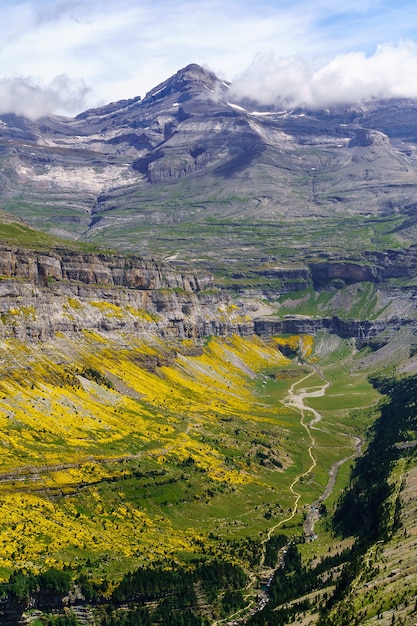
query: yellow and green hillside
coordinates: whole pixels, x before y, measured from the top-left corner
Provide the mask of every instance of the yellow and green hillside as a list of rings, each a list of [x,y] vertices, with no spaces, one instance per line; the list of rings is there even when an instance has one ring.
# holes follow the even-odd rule
[[[356,389],[354,398],[341,404],[338,398],[344,384],[336,383],[334,397],[321,407],[327,426],[316,430],[314,447],[318,465],[309,473],[311,441],[298,411],[281,403],[293,383],[310,375],[309,386],[323,382],[308,363],[312,360],[313,341],[310,336],[263,340],[237,337],[208,339],[204,346],[197,346],[188,340],[170,346],[157,339],[148,342],[87,332],[75,340],[59,336],[46,343],[29,344],[10,339],[0,344],[0,426],[2,453],[0,459],[0,570],[5,578],[15,567],[71,566],[88,564],[96,576],[116,576],[135,565],[170,558],[182,561],[198,553],[227,555],[247,566],[252,557],[250,539],[262,540],[274,526],[291,535],[302,533],[303,510],[324,492],[331,463],[352,453],[354,437],[364,426],[346,419],[353,407],[374,403],[375,395],[367,383]],[[280,349],[284,343],[307,360],[304,366],[283,356]],[[348,358],[350,348],[338,345]]]

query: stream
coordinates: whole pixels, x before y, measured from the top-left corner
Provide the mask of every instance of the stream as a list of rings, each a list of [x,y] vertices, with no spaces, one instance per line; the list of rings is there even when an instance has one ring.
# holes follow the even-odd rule
[[[295,515],[301,495],[296,489],[296,486],[302,478],[312,472],[317,463],[314,453],[314,448],[316,444],[313,431],[318,430],[317,425],[322,419],[322,415],[316,410],[305,404],[305,399],[311,398],[315,398],[324,396],[327,389],[330,385],[330,381],[326,380],[318,370],[315,370],[296,382],[288,389],[288,394],[282,401],[285,406],[296,409],[301,415],[301,424],[305,429],[310,440],[310,444],[308,448],[308,453],[311,460],[311,464],[305,472],[296,478],[290,486],[290,490],[295,496],[295,501],[290,519]],[[329,478],[324,491],[317,500],[310,505],[304,524],[304,533],[307,540],[311,540],[315,538],[314,526],[319,517],[319,507],[329,496],[333,491],[336,481],[337,473],[340,466],[359,455],[363,442],[362,438],[356,437],[352,437],[346,433],[346,436],[354,440],[354,453],[337,461],[332,464],[329,470]],[[295,389],[302,383],[310,378],[314,373],[318,373],[323,380],[323,384],[309,387],[305,386]],[[311,421],[306,421],[306,414],[312,415]],[[270,531],[272,533],[277,526]]]
[[[316,441],[314,435],[314,430],[320,430],[317,426],[323,418],[319,412],[305,403],[306,399],[324,396],[331,382],[325,379],[323,375],[318,369],[314,368],[312,372],[297,381],[289,388],[287,396],[282,400],[283,405],[294,409],[300,413],[302,427],[306,430],[309,440],[308,454],[311,462],[307,470],[295,478],[289,488],[295,498],[289,517],[280,521],[269,529],[263,543],[270,539],[275,530],[295,517],[298,510],[298,505],[301,495],[296,488],[301,479],[313,471],[317,464],[314,452]],[[348,437],[354,442],[354,452],[348,456],[338,460],[331,465],[328,473],[329,477],[326,487],[317,500],[310,505],[304,524],[304,534],[307,542],[316,538],[314,530],[315,524],[320,515],[320,505],[327,499],[334,489],[338,470],[341,465],[359,455],[363,442],[361,438],[344,433]],[[251,613],[261,611],[269,601],[269,597],[265,588],[258,588],[256,609],[252,609]],[[238,610],[234,615],[228,617],[228,623],[245,624],[248,616],[241,618],[242,610]],[[323,383],[310,386],[306,385],[296,389],[301,384],[309,379],[314,374],[318,374],[322,379]],[[264,580],[270,580],[275,569],[266,569],[263,573]],[[219,620],[216,624],[223,623],[227,620]],[[309,421],[307,415],[311,415],[311,419]],[[261,566],[263,565],[264,554],[262,559]],[[249,609],[249,604],[244,610]],[[233,622],[229,621],[234,618]]]

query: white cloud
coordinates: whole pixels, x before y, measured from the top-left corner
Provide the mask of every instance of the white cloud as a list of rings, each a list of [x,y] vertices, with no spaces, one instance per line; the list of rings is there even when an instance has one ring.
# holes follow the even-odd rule
[[[379,43],[417,38],[417,7],[412,0],[387,0],[353,0],[346,6],[331,0],[256,0],[151,0],[2,0],[0,4],[0,23],[2,27],[0,42],[0,78],[13,82],[23,76],[30,76],[29,85],[48,85],[36,92],[54,107],[55,99],[49,96],[50,86],[57,77],[65,75],[71,83],[88,85],[89,89],[80,105],[87,107],[144,94],[185,65],[195,62],[209,67],[222,78],[233,81],[246,66],[250,68],[235,82],[242,91],[252,84],[252,89],[276,97],[278,87],[289,101],[298,101],[301,93],[305,100],[318,101],[332,82],[341,94],[346,92],[344,83],[355,60],[354,51],[364,51],[356,66],[365,67],[373,56],[388,64],[393,54],[374,53]],[[72,114],[77,100],[70,89],[68,105],[65,109],[66,92],[52,89],[59,98],[60,111]],[[346,78],[335,76],[340,68]],[[409,65],[414,53],[409,53],[406,61]],[[17,103],[17,98],[11,98],[10,102]]]
[[[32,119],[36,119],[53,111],[59,114],[62,109],[66,112],[77,112],[83,107],[88,89],[82,82],[72,80],[65,76],[57,76],[49,85],[41,85],[34,82],[32,78],[24,77],[0,80],[0,114],[12,112]]]
[[[412,42],[404,42],[398,45],[385,44],[378,47],[374,54],[367,56],[361,51],[337,56],[322,67],[315,70],[304,61],[296,58],[276,60],[274,56],[258,56],[250,67],[232,83],[231,94],[237,98],[250,98],[264,105],[276,105],[286,107],[294,107],[304,105],[315,108],[333,104],[358,102],[377,97],[417,97],[417,45]]]

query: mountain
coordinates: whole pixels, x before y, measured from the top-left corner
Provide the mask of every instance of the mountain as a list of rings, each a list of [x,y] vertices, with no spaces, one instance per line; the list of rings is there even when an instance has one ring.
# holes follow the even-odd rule
[[[3,114],[0,125],[0,425],[0,625],[89,623],[104,626],[240,623],[259,626],[415,623],[417,525],[416,494],[417,295],[416,194],[417,100],[380,100],[323,110],[264,110],[251,101],[235,101],[233,87],[197,65],[189,65],[145,95],[87,111],[73,119],[51,116],[35,121]]]
[[[195,263],[211,263],[214,269],[267,256],[295,255],[298,247],[320,251],[326,250],[327,224],[336,224],[341,250],[356,251],[358,244],[351,231],[356,228],[361,247],[382,247],[391,242],[409,245],[415,238],[417,123],[417,100],[376,100],[355,106],[338,106],[328,110],[257,110],[255,103],[235,101],[232,87],[193,63],[145,95],[84,112],[73,119],[51,116],[34,122],[14,115],[3,115],[0,122],[1,194],[0,207],[36,226],[62,236],[110,245],[122,249]],[[294,241],[293,231],[299,232],[302,224],[302,241]],[[227,250],[226,258],[215,249]],[[279,228],[281,245],[275,240]],[[317,219],[325,226],[317,230]]]

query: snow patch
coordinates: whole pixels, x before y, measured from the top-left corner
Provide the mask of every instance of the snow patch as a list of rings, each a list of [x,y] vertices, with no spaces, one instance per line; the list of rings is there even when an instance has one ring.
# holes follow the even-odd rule
[[[147,94],[147,98],[150,97],[154,97],[160,93],[165,89],[165,86],[160,89],[156,91],[152,91]]]
[[[260,123],[254,120],[249,118],[249,125],[266,143],[274,145],[278,145],[284,142],[292,141],[294,138],[281,130],[276,129],[266,128]]]
[[[277,115],[277,113],[276,112],[268,111],[252,111],[251,114],[257,116],[266,116]],[[279,113],[278,114],[279,116]]]
[[[248,111],[244,108],[240,106],[230,102],[227,102],[228,106],[232,107],[232,108],[246,112]]]

